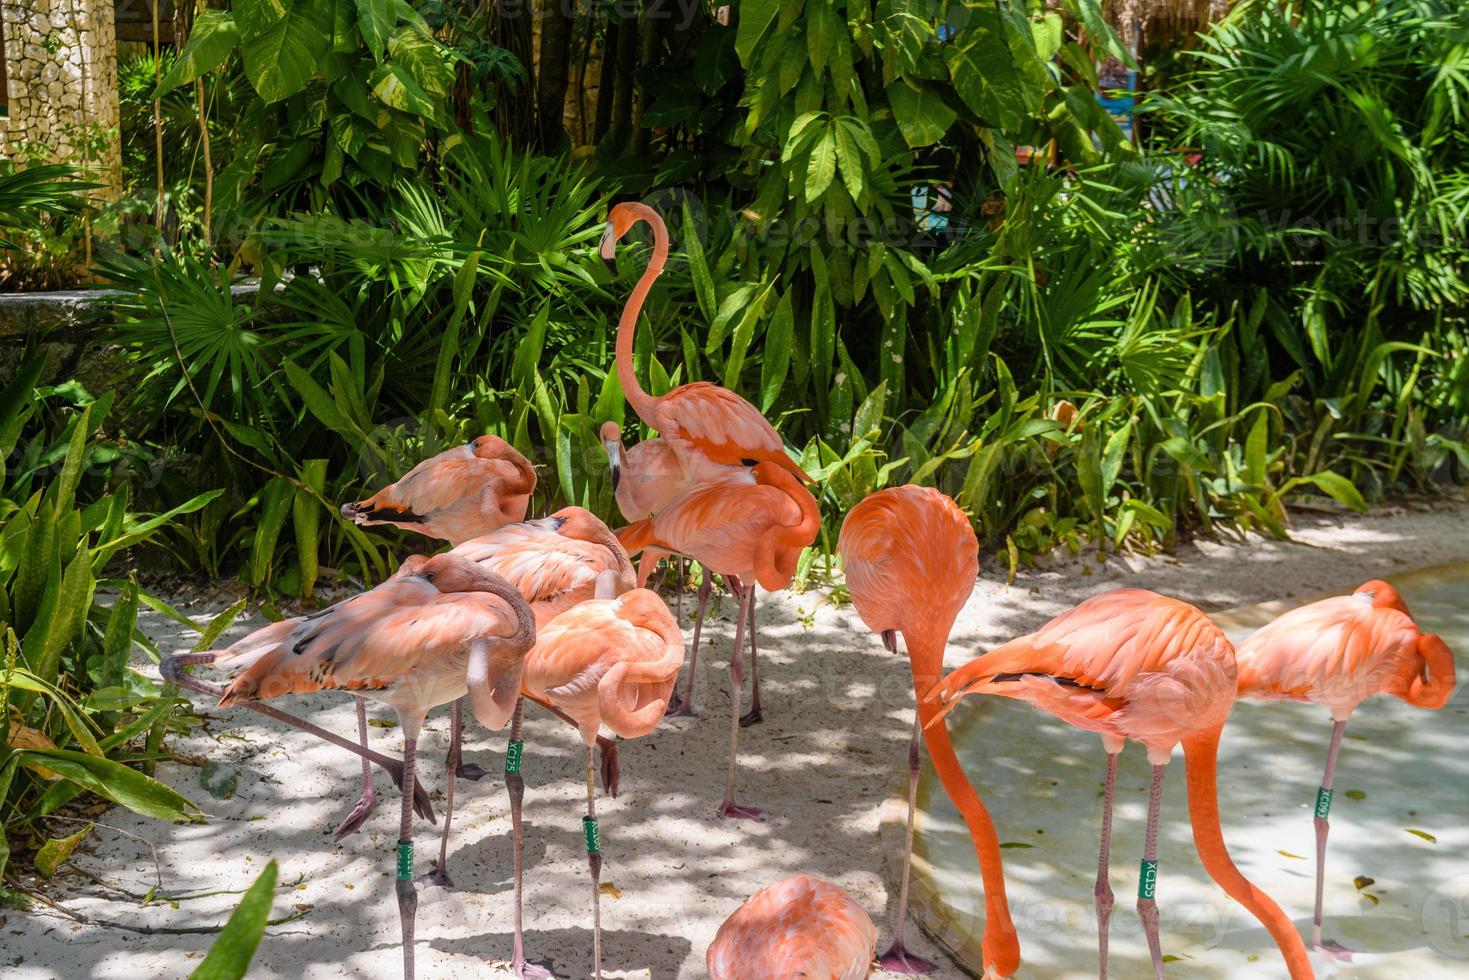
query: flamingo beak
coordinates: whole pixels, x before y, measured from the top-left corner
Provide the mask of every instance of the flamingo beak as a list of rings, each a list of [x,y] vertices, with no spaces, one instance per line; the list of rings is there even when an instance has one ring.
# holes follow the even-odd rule
[[[622,448],[620,442],[613,440],[605,440],[604,444],[609,460],[611,476],[611,486],[615,494],[620,484],[621,454]]]
[[[617,236],[612,223],[608,221],[601,240],[599,250],[600,257],[615,277],[617,272],[616,259]]]

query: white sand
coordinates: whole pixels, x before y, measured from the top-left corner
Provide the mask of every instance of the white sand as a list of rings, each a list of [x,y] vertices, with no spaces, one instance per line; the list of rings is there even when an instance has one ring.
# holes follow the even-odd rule
[[[820,590],[761,602],[765,723],[742,733],[739,798],[770,810],[765,824],[721,822],[712,816],[722,788],[729,705],[724,689],[734,607],[727,599],[708,628],[700,663],[697,719],[679,719],[649,738],[624,745],[621,796],[598,803],[605,842],[604,879],[622,892],[602,899],[607,976],[699,977],[704,950],[720,923],[752,890],[799,871],[838,882],[871,911],[887,944],[895,890],[886,879],[892,856],[879,844],[880,805],[902,772],[912,716],[907,663],[886,653],[848,608],[835,608]],[[357,797],[358,768],[346,753],[242,711],[205,710],[209,725],[172,743],[177,753],[226,761],[240,769],[238,790],[226,801],[207,796],[192,765],[163,764],[159,775],[206,809],[208,822],[173,827],[114,809],[74,863],[135,893],[154,886],[156,846],[162,894],[247,887],[272,856],[280,862],[282,885],[274,915],[305,907],[304,917],[269,930],[250,973],[256,977],[395,977],[401,965],[391,870],[399,801],[389,779],[378,773],[379,808],[363,832],[333,847],[329,832]],[[1349,588],[1367,577],[1469,557],[1469,506],[1382,510],[1367,518],[1300,518],[1295,541],[1198,542],[1168,557],[1056,560],[1006,586],[995,556],[984,555],[982,578],[954,633],[948,667],[994,643],[1027,630],[1092,593],[1125,584],[1154,588],[1217,610],[1265,600]],[[510,951],[509,817],[500,771],[505,738],[469,724],[465,756],[493,773],[478,783],[461,782],[449,863],[458,889],[420,889],[418,964],[424,978],[501,976]],[[527,951],[568,978],[590,973],[590,910],[580,819],[584,806],[581,745],[564,726],[533,709],[526,729]],[[145,935],[76,923],[39,908],[5,913],[0,969],[15,978],[181,976],[211,944],[208,936]],[[236,898],[228,895],[146,907],[110,896],[79,875],[64,872],[48,892],[87,916],[152,926],[212,925],[223,920]],[[1081,976],[1057,951],[1095,942],[1089,920],[1070,931],[1017,916],[1030,960],[1021,977]],[[294,708],[342,734],[356,731],[348,697],[297,698]],[[432,718],[420,747],[427,774],[440,785],[447,709]],[[1050,882],[1029,877],[1028,887],[1090,901],[1090,873],[1084,868]],[[194,637],[155,616],[146,626],[167,651],[191,648]],[[1118,876],[1117,928],[1135,936],[1126,880]],[[1252,838],[1248,828],[1226,828],[1232,847],[1268,849],[1286,845]],[[1096,831],[1089,800],[1069,831],[1090,847]],[[420,870],[436,851],[436,828],[418,822]],[[1141,838],[1135,805],[1119,811],[1119,836]],[[396,730],[373,728],[374,747],[397,754],[401,744]],[[1462,733],[1466,701],[1461,695],[1441,715]],[[911,929],[910,946],[924,957],[943,958],[931,941]],[[1136,854],[1119,844],[1113,867],[1136,873]],[[1073,788],[1089,798],[1101,773],[1085,772]],[[1313,727],[1303,748],[1310,769],[1321,733]],[[1194,960],[1173,964],[1178,977],[1201,975]],[[1432,859],[1469,863],[1445,844]],[[1003,794],[988,801],[1003,825],[1007,808]],[[1181,828],[1165,837],[1171,850],[1187,847]],[[1100,754],[1078,741],[1077,765]],[[1116,975],[1130,977],[1138,964],[1129,956]],[[1403,850],[1415,841],[1394,839],[1385,846]],[[203,617],[225,602],[190,609]],[[937,977],[963,975],[947,963]],[[1166,813],[1182,813],[1170,792]],[[1012,769],[1037,764],[1016,755]],[[1458,909],[1469,932],[1469,902]],[[251,618],[230,635],[260,625]],[[1258,976],[1278,975],[1261,961]]]

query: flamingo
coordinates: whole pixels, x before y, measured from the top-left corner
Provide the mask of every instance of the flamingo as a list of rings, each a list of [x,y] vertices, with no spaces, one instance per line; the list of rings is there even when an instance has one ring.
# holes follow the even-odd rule
[[[1378,694],[1391,694],[1418,708],[1441,709],[1452,693],[1456,677],[1453,654],[1440,637],[1420,631],[1398,592],[1388,583],[1376,580],[1361,585],[1352,595],[1329,598],[1291,610],[1250,636],[1237,650],[1239,696],[1264,700],[1294,700],[1324,704],[1331,711],[1333,726],[1324,773],[1313,812],[1316,837],[1316,889],[1311,945],[1339,958],[1350,960],[1351,952],[1339,943],[1322,940],[1324,865],[1335,767],[1346,723],[1361,701]]]
[[[645,520],[693,487],[707,484],[754,485],[755,481],[750,467],[716,463],[699,454],[684,454],[677,451],[669,440],[660,438],[645,440],[624,451],[619,423],[610,420],[601,426],[601,436],[609,459],[612,486],[620,512],[628,522]],[[698,593],[687,696],[681,699],[676,692],[670,703],[669,716],[691,716],[694,677],[702,628],[712,591],[712,580],[707,568],[701,577]],[[650,548],[643,551],[640,581],[645,582],[650,571],[666,553]],[[682,592],[680,588],[678,614],[681,618]]]
[[[937,775],[968,827],[983,878],[986,913],[983,964],[1008,977],[1020,963],[1019,945],[1007,903],[999,841],[989,812],[965,775],[944,724],[922,727],[938,712],[938,706],[919,697],[941,679],[944,650],[955,619],[973,591],[979,568],[978,541],[967,517],[949,497],[932,488],[908,485],[881,490],[866,497],[846,515],[838,544],[853,605],[866,625],[881,636],[886,649],[896,654],[898,632],[907,646],[918,707],[908,754],[909,786],[905,855],[902,868],[894,943],[878,960],[883,969],[906,973],[930,973],[938,966],[907,952],[904,942],[916,792],[920,766],[920,731],[929,751]]]
[[[1024,700],[1076,727],[1099,734],[1109,757],[1095,898],[1099,930],[1099,977],[1107,974],[1107,931],[1113,896],[1107,880],[1117,756],[1127,738],[1144,745],[1152,767],[1144,852],[1137,907],[1147,938],[1156,977],[1164,978],[1156,901],[1157,847],[1163,777],[1173,748],[1182,742],[1193,836],[1203,866],[1224,891],[1251,912],[1272,935],[1294,979],[1314,977],[1306,948],[1291,922],[1275,902],[1245,879],[1227,854],[1219,819],[1216,779],[1217,748],[1222,728],[1234,702],[1237,679],[1235,656],[1228,639],[1200,610],[1186,603],[1141,589],[1118,589],[1092,597],[1029,635],[1010,641],[949,674],[926,695],[941,707],[928,726],[936,725],[965,696],[984,692]]]
[[[878,933],[866,911],[842,889],[825,881],[801,875],[783,880],[753,893],[721,926],[706,953],[706,967],[712,980],[785,980],[796,976],[815,980],[859,980],[869,975]]]
[[[661,598],[647,589],[635,589],[615,598],[594,598],[580,603],[555,617],[540,633],[533,649],[526,655],[521,680],[524,695],[554,707],[574,722],[587,748],[587,812],[583,824],[592,888],[594,977],[601,978],[601,929],[599,905],[601,858],[601,838],[596,816],[595,761],[592,753],[603,725],[623,739],[637,738],[652,732],[661,720],[684,659],[683,639],[678,624]]]
[[[498,436],[487,434],[423,460],[397,481],[363,501],[341,505],[340,513],[360,526],[388,525],[456,544],[523,520],[537,480],[534,468],[514,447]],[[367,756],[362,757],[362,794],[335,831],[333,839],[340,840],[362,828],[377,803]],[[479,765],[462,763],[462,706],[456,703],[451,710],[451,736],[447,765],[452,776],[478,781],[485,773]],[[356,703],[359,744],[368,747],[366,705],[360,698]],[[448,798],[453,794],[452,778]]]
[[[662,435],[690,469],[701,465],[696,456],[716,464],[751,467],[760,462],[768,462],[785,470],[806,485],[815,483],[788,455],[781,437],[755,406],[731,390],[709,382],[691,382],[657,396],[649,395],[639,384],[633,362],[633,349],[638,317],[655,280],[660,276],[668,257],[669,241],[666,226],[657,211],[638,202],[624,202],[612,207],[600,245],[600,256],[610,265],[614,264],[617,244],[637,222],[647,222],[653,231],[654,247],[650,261],[624,307],[619,320],[615,350],[616,371],[627,402],[644,423]],[[757,694],[752,700],[758,705],[758,664],[752,668],[752,683]],[[743,723],[751,724],[761,720],[761,712],[753,709]],[[690,554],[692,558],[707,566],[700,555]]]
[[[402,930],[405,980],[414,978],[414,923],[417,899],[413,878],[412,822],[417,740],[427,711],[468,695],[475,717],[492,730],[504,728],[518,699],[524,659],[537,637],[534,616],[524,598],[504,579],[480,565],[451,553],[428,558],[412,556],[398,576],[318,613],[291,621],[289,630],[274,623],[220,652],[182,656],[180,665],[212,662],[233,674],[220,699],[220,706],[247,705],[289,694],[334,689],[349,690],[395,709],[403,735],[403,796],[397,852],[396,893]]]
[[[659,277],[667,260],[669,241],[664,221],[655,210],[638,202],[624,202],[612,207],[600,246],[601,258],[610,264],[615,262],[616,243],[639,221],[647,222],[654,232],[653,256],[624,307],[619,321],[615,353],[618,378],[628,403],[643,422],[669,440],[676,452],[686,457],[698,454],[717,464],[751,466],[760,461],[772,462],[808,484],[815,482],[790,458],[778,433],[751,403],[728,389],[705,381],[682,385],[659,396],[650,396],[639,384],[633,365],[633,344],[638,316],[654,281]]]
[[[755,663],[753,607],[757,585],[771,591],[786,588],[793,577],[800,552],[814,541],[821,523],[816,501],[788,469],[767,460],[753,466],[754,486],[707,485],[690,490],[650,518],[624,528],[619,538],[630,553],[650,548],[697,556],[709,571],[723,575],[737,591],[740,602],[729,669],[731,684],[731,729],[729,763],[724,795],[718,813],[724,818],[761,819],[759,808],[735,805],[734,792],[738,732],[743,720],[740,715],[741,659],[745,628],[750,630],[752,667]],[[754,691],[752,716],[759,717],[757,673],[751,680]],[[690,694],[696,668],[691,664],[688,674]]]
[[[361,526],[385,524],[457,544],[509,524],[523,521],[537,481],[534,468],[527,459],[502,438],[486,434],[462,446],[451,448],[419,463],[403,477],[365,500],[341,506],[341,515]]]

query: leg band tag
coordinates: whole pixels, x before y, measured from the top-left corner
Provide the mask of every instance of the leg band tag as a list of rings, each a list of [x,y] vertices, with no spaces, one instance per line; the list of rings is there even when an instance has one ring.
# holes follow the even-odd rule
[[[1155,899],[1156,893],[1158,861],[1143,859],[1141,863],[1138,895],[1140,899],[1150,900]]]
[[[583,826],[587,852],[591,854],[598,854],[601,850],[601,843],[599,827],[595,818],[588,816],[583,818]]]
[[[517,774],[521,772],[523,753],[523,741],[510,741],[507,746],[504,771],[508,774]]]
[[[1319,819],[1326,819],[1329,814],[1333,793],[1333,789],[1319,788],[1315,805],[1315,817]]]
[[[413,880],[414,858],[413,843],[409,842],[400,842],[397,846],[397,879],[409,881]]]

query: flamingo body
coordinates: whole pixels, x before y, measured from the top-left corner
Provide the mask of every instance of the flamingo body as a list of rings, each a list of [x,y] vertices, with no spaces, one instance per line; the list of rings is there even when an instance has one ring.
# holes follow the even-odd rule
[[[1361,586],[1351,595],[1333,597],[1291,610],[1251,635],[1237,650],[1239,696],[1265,700],[1287,699],[1326,704],[1335,721],[1344,721],[1363,700],[1385,692],[1422,708],[1441,708],[1454,687],[1454,660],[1437,636],[1421,633],[1396,592],[1389,584],[1374,580]]]
[[[420,462],[403,477],[364,501],[343,505],[342,514],[360,525],[387,524],[457,544],[510,523],[523,521],[537,480],[532,465],[504,439],[488,434]]]
[[[811,980],[859,980],[869,975],[878,933],[868,913],[840,888],[822,880],[796,875],[753,893],[721,926],[706,954],[706,964],[711,980],[784,980],[799,977]]]

